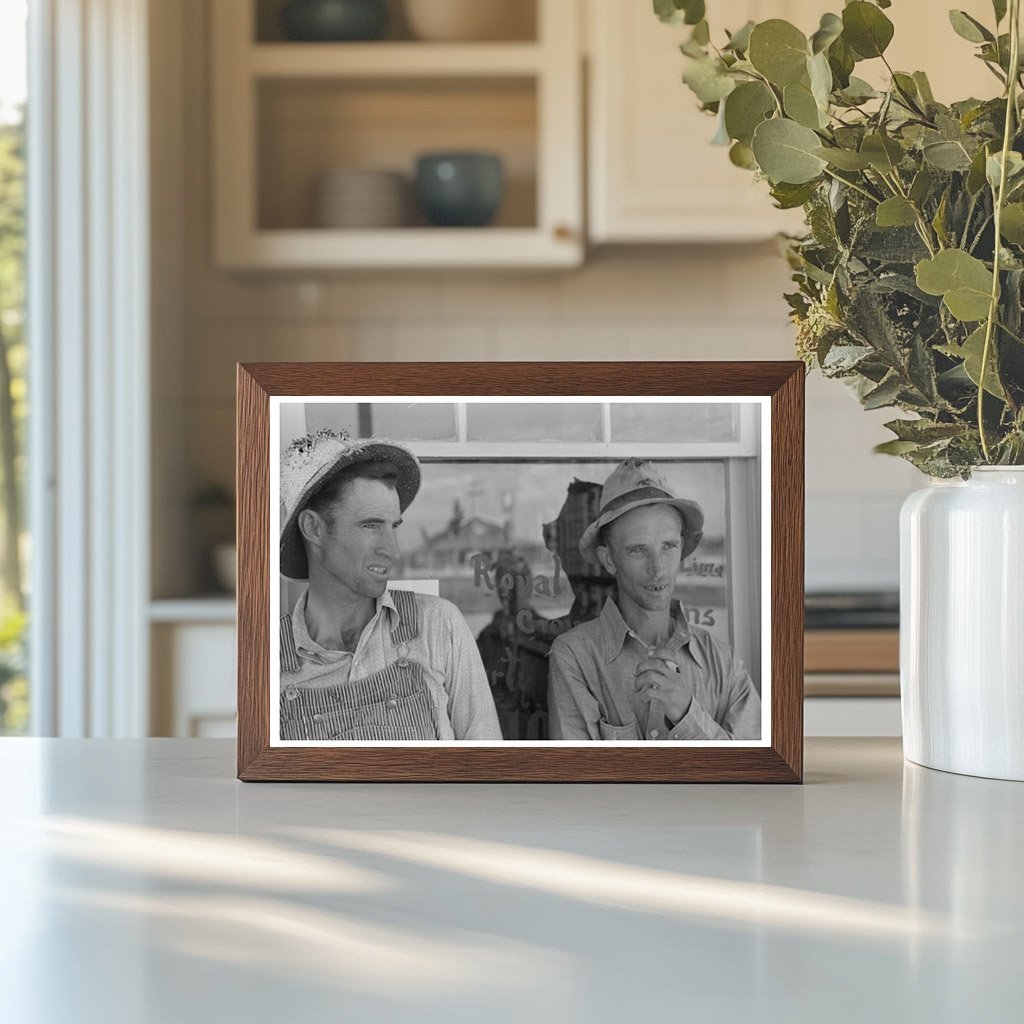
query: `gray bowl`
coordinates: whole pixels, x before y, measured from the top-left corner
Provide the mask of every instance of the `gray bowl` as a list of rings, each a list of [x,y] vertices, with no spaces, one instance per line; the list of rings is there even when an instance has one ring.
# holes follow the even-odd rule
[[[388,16],[387,0],[291,0],[281,11],[281,23],[285,38],[294,41],[368,41],[382,38],[387,28]]]
[[[418,159],[416,167],[416,191],[423,209],[430,223],[436,226],[478,227],[488,224],[497,213],[504,195],[504,176],[502,160],[495,154],[479,152],[440,152],[425,154]]]

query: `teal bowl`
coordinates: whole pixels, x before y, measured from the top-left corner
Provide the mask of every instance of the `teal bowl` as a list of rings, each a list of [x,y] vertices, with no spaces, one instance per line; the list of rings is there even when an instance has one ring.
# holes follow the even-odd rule
[[[494,154],[478,152],[444,152],[425,154],[418,159],[416,167],[416,191],[425,215],[432,225],[450,227],[478,227],[487,225],[497,213],[504,195],[504,173],[502,159]]]
[[[386,32],[388,20],[387,0],[290,0],[281,13],[281,25],[286,38],[293,41],[367,41],[381,39]]]

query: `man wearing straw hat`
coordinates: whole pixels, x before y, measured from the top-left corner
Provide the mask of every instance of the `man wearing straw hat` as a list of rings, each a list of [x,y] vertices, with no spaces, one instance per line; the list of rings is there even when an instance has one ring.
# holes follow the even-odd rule
[[[549,732],[552,739],[603,740],[735,740],[760,738],[761,708],[759,696],[744,666],[705,631],[688,625],[673,597],[680,562],[694,550],[702,537],[704,515],[697,502],[677,497],[652,464],[631,458],[615,468],[603,486],[599,516],[581,536],[580,550],[585,559],[602,566],[617,579],[617,598],[607,600],[599,618],[569,630],[554,641],[550,653],[549,684]]]
[[[387,587],[400,554],[397,535],[402,515],[420,489],[420,463],[405,446],[383,439],[352,440],[346,433],[324,430],[294,441],[281,458],[282,529],[280,539],[280,572],[293,580],[308,581],[291,612],[281,620],[280,739],[285,740],[360,741],[433,740],[500,740],[502,736],[486,676],[473,636],[457,608],[448,600]]]

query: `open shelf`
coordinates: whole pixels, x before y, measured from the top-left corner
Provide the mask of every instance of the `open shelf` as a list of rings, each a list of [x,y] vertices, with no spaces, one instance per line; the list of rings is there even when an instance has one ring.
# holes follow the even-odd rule
[[[421,154],[440,151],[473,150],[498,154],[504,167],[505,195],[491,226],[466,230],[473,234],[500,228],[535,228],[537,224],[537,119],[535,79],[498,80],[345,80],[269,80],[258,84],[258,228],[262,230],[325,230],[315,215],[315,199],[321,175],[336,167],[357,167],[398,172],[405,178],[407,195],[405,222],[401,228],[380,228],[389,233],[430,227],[416,200],[414,184],[416,160]]]
[[[303,44],[283,43],[254,46],[249,49],[247,61],[254,76],[262,78],[281,77],[360,77],[403,78],[426,75],[458,76],[465,75],[482,77],[537,74],[541,69],[543,53],[534,43],[459,43],[382,42],[378,43],[317,43]]]
[[[538,35],[537,0],[501,0],[501,9],[497,12],[502,24],[498,38],[503,42],[534,42]],[[281,13],[289,0],[245,0],[251,7],[254,18],[250,39],[257,44],[271,44],[281,42],[304,48],[316,44],[286,40],[282,28]],[[375,47],[395,41],[422,42],[416,38],[413,27],[414,21],[407,13],[405,0],[388,0],[388,23],[384,39],[380,41],[368,41],[354,44],[363,47]],[[569,0],[558,0],[563,3]]]
[[[283,269],[350,268],[380,267],[409,268],[440,266],[457,268],[498,267],[575,267],[580,261],[572,238],[548,240],[533,229],[499,229],[416,228],[410,229],[371,231],[328,230],[322,229],[262,231],[253,233],[233,263],[230,253],[224,253],[224,265],[242,268],[272,266]]]

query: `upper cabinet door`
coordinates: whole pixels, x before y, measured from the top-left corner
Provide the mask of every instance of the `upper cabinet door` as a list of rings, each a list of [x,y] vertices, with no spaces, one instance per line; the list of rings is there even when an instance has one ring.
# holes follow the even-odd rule
[[[765,239],[781,231],[799,231],[803,221],[799,211],[776,211],[764,183],[754,183],[751,173],[730,164],[727,147],[710,145],[716,130],[716,119],[699,111],[697,102],[681,79],[684,61],[678,46],[689,36],[689,26],[666,26],[657,19],[649,0],[586,0],[589,10],[589,232],[592,242],[702,242]],[[714,40],[752,20],[784,16],[809,32],[828,0],[721,0],[708,0],[708,15]]]
[[[653,12],[651,0],[585,0],[589,30],[589,233],[592,242],[689,242],[764,239],[780,231],[799,232],[804,227],[800,211],[776,211],[764,183],[755,183],[751,174],[731,165],[726,147],[710,145],[716,130],[715,119],[699,112],[697,101],[680,80],[685,61],[677,47],[688,37],[689,27],[662,25]],[[993,21],[991,0],[970,0],[948,5],[928,0],[900,0],[885,11],[897,29],[887,57],[898,70],[928,72],[936,98],[946,103],[972,96],[998,96],[999,84],[974,56],[974,46],[956,36],[948,21],[947,6],[962,8],[990,27]],[[714,41],[749,21],[784,17],[810,36],[825,11],[841,13],[845,0],[707,0],[708,16]],[[859,63],[857,74],[877,85],[887,82],[888,74],[880,60]]]

